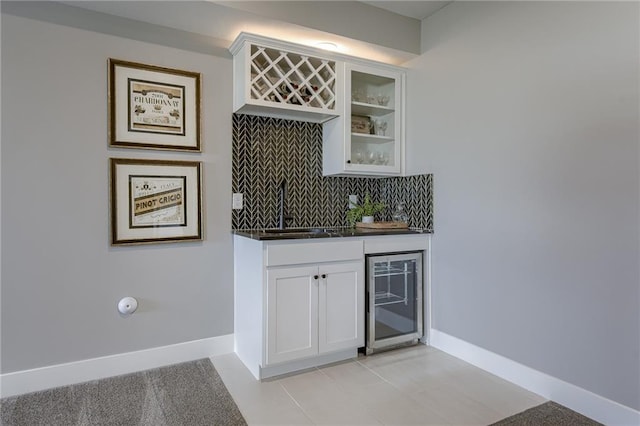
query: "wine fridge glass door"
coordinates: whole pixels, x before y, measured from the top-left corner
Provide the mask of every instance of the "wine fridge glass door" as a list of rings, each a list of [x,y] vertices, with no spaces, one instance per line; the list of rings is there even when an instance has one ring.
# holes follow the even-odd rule
[[[417,342],[422,335],[422,314],[423,310],[422,301],[422,252],[375,255],[367,256],[367,283],[368,293],[367,344],[366,353],[372,353],[377,349]]]

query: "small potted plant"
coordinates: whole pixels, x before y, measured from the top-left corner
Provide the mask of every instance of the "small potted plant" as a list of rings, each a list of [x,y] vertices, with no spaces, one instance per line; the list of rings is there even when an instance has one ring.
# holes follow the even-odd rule
[[[347,211],[347,220],[350,226],[354,227],[356,222],[370,223],[374,221],[373,217],[377,213],[385,209],[386,205],[382,203],[372,201],[368,191],[365,195],[364,200],[362,204],[355,204],[354,207]]]

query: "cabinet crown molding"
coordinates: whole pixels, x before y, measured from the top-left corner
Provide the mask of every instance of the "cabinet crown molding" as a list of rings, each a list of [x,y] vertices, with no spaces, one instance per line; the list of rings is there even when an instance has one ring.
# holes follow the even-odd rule
[[[254,44],[282,50],[294,53],[303,54],[319,58],[364,65],[373,65],[397,71],[399,70],[406,71],[407,68],[396,65],[385,63],[355,56],[327,50],[311,46],[294,43],[246,32],[241,32],[229,47],[230,53],[235,56],[246,43]]]

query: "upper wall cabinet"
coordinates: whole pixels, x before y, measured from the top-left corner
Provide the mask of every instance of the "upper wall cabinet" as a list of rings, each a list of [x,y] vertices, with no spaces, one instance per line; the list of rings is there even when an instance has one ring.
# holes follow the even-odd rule
[[[323,175],[381,177],[402,175],[404,171],[404,96],[406,73],[404,68],[312,48],[242,32],[229,48],[234,58],[234,112],[238,113],[323,123]]]
[[[384,176],[402,175],[404,168],[404,117],[403,113],[405,76],[405,69],[384,64],[359,62],[345,64],[346,83],[344,88],[345,112],[341,117],[326,123],[323,127],[323,175],[351,175]]]
[[[229,49],[233,55],[234,89],[234,112],[248,114],[322,123],[342,114],[343,110],[343,100],[339,97],[343,90],[343,63],[330,58],[320,49],[308,48],[268,38],[241,33]]]

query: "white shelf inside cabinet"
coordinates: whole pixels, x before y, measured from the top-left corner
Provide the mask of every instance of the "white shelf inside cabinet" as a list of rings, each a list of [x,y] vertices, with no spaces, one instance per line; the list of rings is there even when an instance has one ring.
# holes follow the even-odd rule
[[[376,144],[391,142],[395,139],[392,137],[378,135],[359,133],[350,133],[353,140],[362,142],[373,143],[378,143]]]
[[[394,108],[387,106],[383,106],[365,103],[359,102],[351,102],[351,110],[352,114],[356,115],[369,116],[379,117],[387,115],[394,112],[395,110]]]

